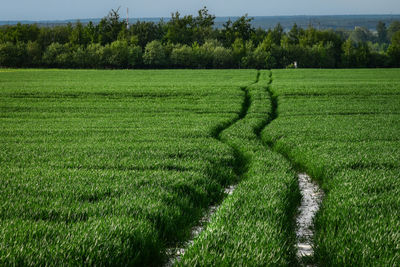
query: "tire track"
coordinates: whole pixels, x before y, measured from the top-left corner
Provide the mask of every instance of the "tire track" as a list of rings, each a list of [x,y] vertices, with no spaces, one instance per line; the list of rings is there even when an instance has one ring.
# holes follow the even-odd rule
[[[319,209],[323,199],[324,193],[317,183],[315,183],[307,173],[298,173],[297,175],[300,192],[302,197],[295,220],[296,224],[296,236],[297,240],[296,247],[298,263],[302,266],[315,266],[313,243],[314,232],[313,225],[315,216]],[[261,129],[259,135],[273,121],[278,118],[278,98],[271,88],[272,80],[272,72],[270,72],[270,86],[267,87],[267,91],[269,95],[271,103],[271,111],[269,120],[263,129]],[[291,158],[287,154],[283,153],[277,149],[275,147],[276,142],[262,142],[274,151],[285,157],[295,169],[302,169],[302,166],[296,166]]]
[[[221,136],[222,132],[229,128],[236,123],[241,120],[247,115],[251,102],[248,88],[253,85],[259,82],[260,75],[260,71],[258,69],[255,81],[250,84],[240,89],[244,92],[244,96],[241,109],[237,117],[228,123],[219,125],[212,131],[212,136],[217,140],[229,146],[233,149],[234,158],[235,158],[233,169],[234,174],[238,177],[237,181],[240,181],[242,176],[246,173],[248,167],[248,161],[242,153],[238,149],[224,141]],[[223,200],[217,205],[213,205],[209,207],[206,213],[200,220],[196,226],[191,229],[191,235],[189,240],[185,242],[182,247],[172,248],[167,249],[168,261],[164,266],[169,267],[180,261],[181,257],[185,254],[186,249],[193,244],[194,240],[204,229],[207,224],[210,220],[211,216],[216,212],[221,205],[224,200]],[[236,187],[236,183],[231,185],[227,186],[224,190],[225,195],[228,196],[232,194]]]

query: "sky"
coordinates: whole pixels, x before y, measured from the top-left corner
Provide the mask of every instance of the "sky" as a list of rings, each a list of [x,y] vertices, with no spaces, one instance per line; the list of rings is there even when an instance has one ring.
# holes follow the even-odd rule
[[[129,17],[170,17],[171,12],[179,11],[183,15],[192,14],[196,14],[198,10],[207,5],[210,13],[219,16],[240,16],[247,13],[250,16],[302,15],[334,15],[357,14],[400,14],[400,0],[293,0],[177,0],[92,0],[0,0],[0,20],[55,20],[97,18],[104,17],[112,9],[116,9],[121,6],[121,17],[126,17],[126,8],[129,8]]]

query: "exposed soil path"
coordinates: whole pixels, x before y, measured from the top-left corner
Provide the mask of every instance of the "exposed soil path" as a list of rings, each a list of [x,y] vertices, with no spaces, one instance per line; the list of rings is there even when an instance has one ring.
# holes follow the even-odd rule
[[[319,209],[324,195],[322,189],[312,180],[310,176],[305,173],[298,173],[298,180],[300,192],[302,196],[301,204],[298,208],[298,213],[296,217],[296,234],[297,242],[296,246],[298,263],[302,266],[315,266],[313,243],[314,232],[313,225],[315,216]],[[276,119],[278,116],[278,98],[271,89],[271,85],[267,89],[271,99],[272,109],[269,123]],[[273,150],[281,154],[290,162],[294,162],[286,155],[281,153],[275,149]],[[270,142],[268,145],[273,149],[275,144]],[[270,81],[272,82],[272,71]]]
[[[300,263],[305,265],[308,263],[312,263],[314,251],[313,250],[313,220],[315,216],[319,209],[323,196],[323,192],[316,183],[312,181],[308,175],[304,173],[298,173],[299,186],[302,197],[301,204],[298,209],[298,215],[296,219],[297,228],[296,232],[297,240],[297,256]]]

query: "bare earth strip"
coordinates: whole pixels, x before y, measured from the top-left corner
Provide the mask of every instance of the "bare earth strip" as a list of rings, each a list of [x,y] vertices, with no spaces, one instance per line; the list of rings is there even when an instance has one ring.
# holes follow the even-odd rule
[[[314,237],[313,224],[314,218],[319,209],[324,194],[323,192],[316,183],[312,181],[310,177],[305,173],[299,173],[298,178],[300,191],[302,195],[302,199],[301,204],[298,209],[299,213],[296,219],[297,228],[296,232],[297,240],[297,255],[299,259],[301,263],[303,258],[312,258],[314,253],[313,246],[313,235]]]

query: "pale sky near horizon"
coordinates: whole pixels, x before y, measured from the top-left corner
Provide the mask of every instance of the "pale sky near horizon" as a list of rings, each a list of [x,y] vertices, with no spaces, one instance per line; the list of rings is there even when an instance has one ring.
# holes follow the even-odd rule
[[[127,6],[129,9],[129,17],[170,17],[171,12],[179,11],[182,15],[191,14],[196,14],[198,10],[207,5],[210,13],[219,16],[240,16],[247,13],[251,16],[299,15],[331,15],[354,14],[400,14],[400,0],[304,0],[300,1],[296,0],[249,0],[245,1],[241,0],[171,0],[167,1],[155,0],[143,0],[139,1],[127,0],[11,0],[0,0],[0,20],[54,20],[96,18],[104,17],[112,9],[116,9],[121,6],[121,16],[125,17]]]

